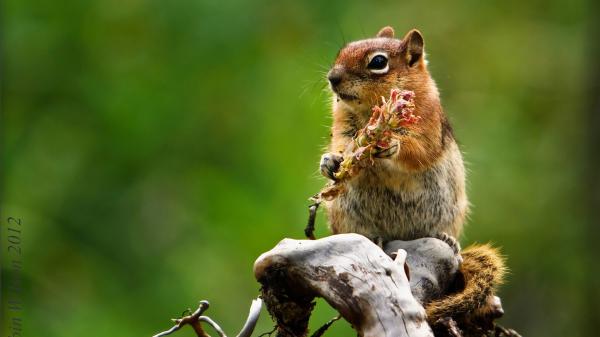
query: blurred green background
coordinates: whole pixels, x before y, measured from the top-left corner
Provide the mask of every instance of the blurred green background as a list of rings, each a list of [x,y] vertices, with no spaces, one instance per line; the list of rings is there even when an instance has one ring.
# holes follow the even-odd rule
[[[591,32],[593,13],[586,1],[428,1],[412,2],[155,0],[49,1],[6,0],[2,2],[2,226],[9,215],[23,220],[24,282],[24,336],[149,336],[170,326],[169,320],[204,298],[213,303],[208,313],[232,335],[242,326],[251,300],[259,291],[251,270],[255,258],[285,237],[302,238],[309,198],[326,182],[317,172],[318,161],[329,134],[329,94],[323,77],[343,42],[373,36],[383,25],[394,25],[399,36],[415,26],[424,33],[430,67],[467,162],[472,215],[461,243],[494,241],[506,254],[511,273],[500,293],[506,313],[503,323],[527,336],[593,336],[597,330],[597,247],[590,238],[597,233],[587,186],[589,84]],[[319,304],[310,326],[317,327],[336,314],[324,302]],[[353,336],[347,322],[337,322],[326,336]],[[265,311],[256,332],[267,332],[272,325]],[[318,218],[319,236],[327,235],[324,216]],[[190,328],[176,335],[194,336]]]

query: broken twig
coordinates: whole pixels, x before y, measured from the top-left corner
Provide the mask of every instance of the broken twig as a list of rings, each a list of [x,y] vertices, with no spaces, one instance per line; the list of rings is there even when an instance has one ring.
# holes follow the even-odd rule
[[[199,306],[198,309],[189,315],[173,320],[176,324],[170,329],[154,335],[153,337],[160,337],[169,335],[186,325],[190,325],[194,330],[198,337],[209,337],[209,335],[205,332],[200,323],[203,322],[211,326],[217,333],[221,337],[227,337],[227,336],[221,327],[213,320],[210,317],[202,315],[209,307],[209,302],[205,300],[199,302]],[[250,337],[255,327],[259,317],[262,306],[262,300],[259,298],[253,300],[250,308],[248,317],[244,325],[236,337]]]

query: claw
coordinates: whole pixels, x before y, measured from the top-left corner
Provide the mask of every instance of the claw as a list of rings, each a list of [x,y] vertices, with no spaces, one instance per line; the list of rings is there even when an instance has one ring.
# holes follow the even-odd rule
[[[458,260],[460,266],[461,263],[462,265],[463,260],[461,254],[460,256],[461,248],[460,243],[453,237],[444,232],[441,233],[435,236],[439,240],[443,241],[451,247]]]

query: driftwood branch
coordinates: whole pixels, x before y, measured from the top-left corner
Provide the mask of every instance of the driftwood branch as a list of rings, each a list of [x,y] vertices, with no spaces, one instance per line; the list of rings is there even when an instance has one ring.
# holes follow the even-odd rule
[[[425,238],[409,241],[391,241],[381,247],[363,236],[356,234],[339,234],[316,240],[299,240],[285,239],[271,250],[261,255],[256,261],[254,267],[255,278],[262,284],[260,299],[253,301],[247,321],[237,337],[250,337],[258,319],[262,301],[276,323],[275,329],[267,334],[277,333],[277,337],[308,337],[308,323],[317,297],[323,298],[363,337],[447,337],[502,337],[520,337],[515,331],[498,326],[494,321],[503,312],[499,298],[482,291],[493,302],[482,303],[469,297],[470,301],[457,303],[458,307],[444,306],[448,311],[443,315],[432,314],[433,304],[456,294],[464,295],[465,284],[472,284],[460,268],[462,260],[456,241],[445,238]],[[174,320],[176,324],[170,329],[153,337],[166,336],[180,329],[185,325],[190,325],[199,337],[208,337],[201,324],[209,324],[220,337],[227,337],[219,325],[203,313],[208,309],[208,301],[202,301],[196,311],[184,317]],[[340,317],[336,317],[315,332],[312,337],[322,336],[332,323]],[[478,261],[467,248],[463,256],[471,258],[467,262]],[[491,305],[485,315],[479,315],[480,305]],[[461,311],[455,308],[468,308]]]
[[[262,296],[267,308],[278,324],[278,336],[298,337],[308,335],[308,322],[315,297],[322,297],[333,307],[357,330],[360,336],[377,337],[434,336],[425,319],[425,311],[412,294],[405,267],[406,252],[400,248],[393,260],[383,250],[366,238],[357,234],[340,234],[317,240],[283,240],[276,247],[260,256],[255,263],[254,270],[257,280],[263,285]]]
[[[262,284],[261,295],[270,314],[276,322],[277,337],[303,337],[308,335],[308,322],[317,296],[323,298],[350,323],[360,336],[369,337],[435,336],[440,337],[501,336],[520,337],[514,330],[505,329],[494,322],[503,312],[498,296],[486,295],[493,303],[480,303],[471,299],[464,305],[473,306],[469,311],[449,312],[449,317],[426,317],[424,305],[431,310],[431,304],[464,289],[467,279],[460,268],[462,261],[458,244],[451,237],[425,238],[408,241],[391,241],[380,247],[363,236],[356,234],[339,234],[316,240],[299,240],[285,239],[271,250],[261,255],[256,261],[254,267],[255,278]],[[481,305],[486,306],[485,316],[480,313]],[[320,328],[314,335],[323,334]]]

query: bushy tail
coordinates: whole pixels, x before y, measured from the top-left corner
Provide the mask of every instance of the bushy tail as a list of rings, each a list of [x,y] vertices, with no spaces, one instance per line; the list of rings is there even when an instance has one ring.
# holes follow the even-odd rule
[[[496,287],[502,283],[506,270],[503,258],[497,250],[488,244],[470,246],[461,252],[463,259],[461,269],[464,279],[464,288],[450,295],[439,300],[434,301],[426,305],[427,319],[430,323],[434,323],[439,319],[448,317],[457,318],[467,318],[474,315],[480,315],[485,314],[489,299],[493,296]]]

